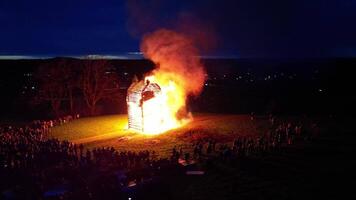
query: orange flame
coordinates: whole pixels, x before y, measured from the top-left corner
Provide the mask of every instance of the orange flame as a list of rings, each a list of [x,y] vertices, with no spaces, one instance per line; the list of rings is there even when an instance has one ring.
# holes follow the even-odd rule
[[[144,36],[141,46],[141,50],[145,57],[153,61],[156,65],[156,69],[152,71],[151,75],[145,78],[152,83],[157,83],[161,88],[161,94],[145,102],[145,112],[143,117],[147,120],[144,126],[144,130],[149,130],[146,134],[158,134],[168,130],[180,127],[192,120],[192,115],[186,111],[186,100],[189,95],[199,95],[202,89],[205,81],[205,71],[198,55],[198,50],[191,39],[185,35],[166,29],[162,29]]]

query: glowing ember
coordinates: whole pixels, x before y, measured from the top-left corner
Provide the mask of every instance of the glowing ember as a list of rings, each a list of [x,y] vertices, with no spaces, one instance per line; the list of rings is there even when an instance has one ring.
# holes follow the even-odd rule
[[[129,128],[137,130],[147,134],[158,134],[168,130],[180,127],[192,120],[191,114],[186,111],[186,100],[189,95],[197,95],[201,92],[205,79],[205,72],[198,55],[198,50],[194,47],[193,43],[187,36],[168,30],[163,29],[145,36],[141,46],[141,50],[146,58],[150,59],[156,64],[157,68],[141,82],[134,82],[129,88],[127,100],[128,104],[129,124]]]

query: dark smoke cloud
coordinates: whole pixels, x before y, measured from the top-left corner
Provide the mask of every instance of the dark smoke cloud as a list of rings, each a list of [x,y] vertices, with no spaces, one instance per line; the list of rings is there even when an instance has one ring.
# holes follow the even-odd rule
[[[189,9],[185,6],[179,4],[175,4],[170,1],[158,0],[149,0],[145,1],[135,0],[130,0],[126,3],[128,18],[127,24],[128,30],[133,37],[140,38],[146,34],[162,28],[171,30],[185,35],[194,41],[196,47],[204,53],[208,53],[212,49],[217,46],[218,42],[214,24],[202,19],[194,11]]]
[[[214,39],[207,39],[200,43],[215,47],[217,53],[239,53],[241,57],[302,57],[329,56],[343,50],[353,51],[356,47],[356,28],[352,25],[356,19],[356,5],[355,1],[348,0],[346,1],[334,0],[325,1],[319,0],[310,1],[306,0],[277,0],[273,1],[257,0],[241,1],[243,0],[223,0],[165,1],[158,1],[150,0],[145,3],[137,1],[142,11],[139,12],[141,17],[136,17],[137,23],[131,23],[136,25],[147,21],[138,29],[152,31],[161,27],[172,29],[181,32],[180,30],[190,32],[200,38],[196,31],[200,29],[202,33],[213,33]],[[179,23],[187,21],[189,22],[195,20],[183,20],[188,18],[196,19],[198,25],[191,24],[183,25]],[[206,44],[212,41],[212,44]],[[133,8],[138,9],[134,5]],[[207,38],[212,37],[208,35]]]

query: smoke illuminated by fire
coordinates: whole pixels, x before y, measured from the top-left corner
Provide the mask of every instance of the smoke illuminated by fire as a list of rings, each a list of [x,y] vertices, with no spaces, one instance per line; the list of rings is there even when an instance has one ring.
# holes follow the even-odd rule
[[[192,120],[192,115],[186,111],[186,101],[188,96],[193,95],[198,95],[201,91],[203,87],[205,79],[205,71],[203,66],[200,61],[198,49],[194,46],[194,42],[187,36],[167,29],[162,29],[150,34],[145,35],[141,45],[141,50],[146,58],[152,60],[156,65],[156,69],[152,71],[150,75],[144,78],[152,83],[157,83],[161,88],[162,93],[154,99],[148,100],[144,106],[149,108],[151,111],[147,117],[153,123],[147,123],[143,126],[151,126],[143,128],[146,130],[154,130],[147,134],[157,134],[172,129],[180,127]],[[162,117],[163,114],[163,119],[158,124],[154,123],[155,117],[153,113]]]

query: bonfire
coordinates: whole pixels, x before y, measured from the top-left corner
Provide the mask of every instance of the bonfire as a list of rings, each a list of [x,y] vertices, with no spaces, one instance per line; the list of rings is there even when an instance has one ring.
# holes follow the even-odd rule
[[[198,51],[193,42],[188,36],[164,29],[162,29],[145,36],[141,45],[141,50],[146,58],[151,60],[156,64],[156,68],[151,72],[141,81],[134,81],[128,90],[127,100],[128,108],[129,128],[147,134],[159,134],[185,125],[193,119],[191,113],[186,110],[186,103],[188,96],[195,96],[201,93],[205,79],[205,71],[198,55]]]

